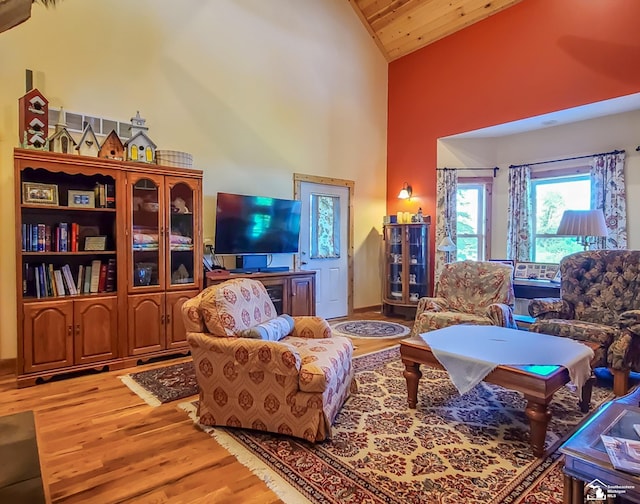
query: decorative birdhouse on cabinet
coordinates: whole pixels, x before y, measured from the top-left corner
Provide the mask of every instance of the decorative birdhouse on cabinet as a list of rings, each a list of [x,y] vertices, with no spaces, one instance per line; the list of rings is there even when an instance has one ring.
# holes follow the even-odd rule
[[[19,99],[19,140],[23,148],[44,149],[48,148],[47,140],[48,134],[48,101],[35,87]]]
[[[83,132],[82,136],[79,141],[76,149],[80,155],[84,156],[97,157],[100,149],[100,146],[91,124],[87,123]]]
[[[116,130],[112,130],[106,138],[102,145],[98,154],[98,157],[119,160],[124,160],[124,145],[115,131]]]
[[[77,144],[73,137],[68,131],[66,127],[66,115],[62,107],[59,112],[59,119],[55,126],[55,133],[49,137],[49,151],[54,152],[69,154],[75,154],[75,151]]]
[[[138,110],[136,116],[131,119],[131,136],[124,144],[127,156],[127,160],[150,163],[155,163],[155,158],[156,144],[150,139],[146,133],[148,129],[145,125],[145,119],[141,118]]]

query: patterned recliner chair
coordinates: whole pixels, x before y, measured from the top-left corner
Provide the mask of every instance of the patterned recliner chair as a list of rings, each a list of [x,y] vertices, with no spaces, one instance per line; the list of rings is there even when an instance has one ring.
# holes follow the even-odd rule
[[[513,313],[515,299],[513,287],[513,269],[511,265],[496,262],[474,261],[467,260],[445,264],[435,288],[434,297],[424,297],[419,300],[412,335],[416,336],[422,333],[456,324],[495,325],[516,329]]]
[[[330,437],[332,424],[341,407],[354,388],[353,346],[349,338],[333,336],[328,321],[318,317],[278,317],[274,306],[263,284],[253,279],[233,279],[208,288],[183,304],[182,312],[199,388],[199,424],[246,428],[285,434],[316,442]]]
[[[575,339],[599,344],[592,362],[593,367],[608,367],[614,377],[614,393],[621,396],[627,392],[630,368],[639,372],[637,345],[640,341],[640,251],[620,250],[595,250],[576,253],[563,258],[560,264],[561,278],[560,298],[533,299],[529,304],[529,314],[537,320],[529,327],[532,331]]]

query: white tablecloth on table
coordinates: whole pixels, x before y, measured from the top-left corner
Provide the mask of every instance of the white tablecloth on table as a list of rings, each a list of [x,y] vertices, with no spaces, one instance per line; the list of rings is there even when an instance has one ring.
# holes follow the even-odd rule
[[[591,374],[590,363],[594,355],[593,349],[572,339],[494,326],[470,325],[455,325],[425,333],[419,335],[429,346],[433,354],[446,370],[460,394],[464,394],[480,382],[498,365],[522,366],[529,365],[558,365],[567,368],[572,383],[576,385],[579,392]]]

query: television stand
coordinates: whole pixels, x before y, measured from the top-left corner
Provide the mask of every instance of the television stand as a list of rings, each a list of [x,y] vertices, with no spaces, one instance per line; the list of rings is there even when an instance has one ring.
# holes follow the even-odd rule
[[[210,272],[206,272],[206,287],[221,283],[232,278],[248,278],[260,281],[265,287],[276,308],[278,314],[286,314],[294,316],[316,315],[316,290],[315,285],[316,271],[284,271],[274,272],[270,271],[250,272],[245,271],[236,273],[237,267],[230,276],[221,275]]]

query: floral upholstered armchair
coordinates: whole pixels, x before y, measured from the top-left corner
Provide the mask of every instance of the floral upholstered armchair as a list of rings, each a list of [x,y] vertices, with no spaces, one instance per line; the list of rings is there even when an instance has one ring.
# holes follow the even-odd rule
[[[598,343],[592,367],[608,367],[614,377],[614,394],[619,395],[626,394],[628,387],[629,370],[640,371],[637,348],[640,341],[640,251],[622,250],[597,250],[576,253],[563,258],[560,264],[561,279],[560,298],[533,299],[528,306],[529,314],[537,319],[528,329],[537,332],[571,338],[575,340]]]
[[[446,264],[435,287],[434,297],[424,297],[419,300],[412,335],[416,336],[421,333],[457,324],[494,325],[512,328],[516,327],[513,315],[515,299],[513,287],[513,267],[507,264],[495,262],[472,261],[468,260]]]
[[[263,284],[253,279],[233,279],[208,288],[183,304],[182,312],[199,388],[199,424],[246,428],[290,435],[314,442],[330,437],[332,424],[343,403],[355,388],[354,369],[352,364],[353,346],[349,338],[334,336],[326,320],[312,316],[299,317],[279,316]]]

